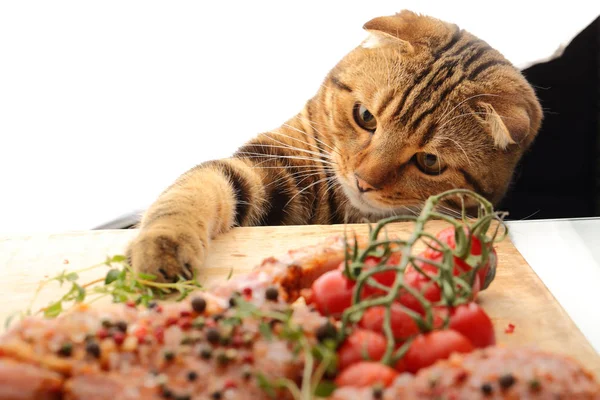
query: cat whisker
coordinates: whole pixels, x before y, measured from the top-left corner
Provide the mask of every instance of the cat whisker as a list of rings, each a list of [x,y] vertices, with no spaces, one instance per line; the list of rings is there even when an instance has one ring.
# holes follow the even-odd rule
[[[461,114],[450,119],[445,122],[440,126],[436,129],[439,131],[447,124],[455,119],[467,116],[476,115],[488,115],[491,113],[487,112],[469,112],[471,113],[467,113]],[[508,116],[497,114],[501,117],[507,119],[514,119],[515,117]]]
[[[283,208],[285,208],[293,199],[299,195],[317,184],[336,178],[333,176],[331,177],[329,177],[323,178],[309,185],[301,190],[293,196],[292,197],[284,206]]]
[[[322,172],[322,169],[313,169],[315,170],[306,171],[302,171],[286,175],[269,183],[264,187],[267,187],[276,184],[287,179],[291,177],[295,179],[301,178],[306,178],[312,176],[319,176],[319,173]],[[304,181],[304,179],[303,179],[302,180],[297,183],[300,183]]]
[[[488,96],[491,97],[501,97],[500,95],[485,93],[483,94],[479,94],[471,96],[466,99],[462,101],[454,107],[448,112],[447,112],[440,117],[437,122],[438,124],[443,123],[445,118],[448,116],[463,104],[468,101],[478,97]]]
[[[470,167],[472,167],[472,164],[470,158],[462,145],[456,140],[447,135],[439,138],[440,141],[446,140],[450,141],[455,144],[458,149],[463,153],[466,160]]]
[[[311,143],[306,142],[294,137],[290,136],[278,131],[272,131],[263,133],[272,140],[284,145],[299,150],[307,152],[310,151],[314,154],[320,156],[331,158],[331,154],[321,153],[321,152],[318,146],[316,146]],[[300,142],[307,145],[311,148],[318,151],[306,150],[302,150],[299,148],[277,140],[268,134],[275,134],[283,136]]]
[[[264,157],[270,158],[274,160],[283,159],[290,159],[301,160],[312,161],[332,165],[336,165],[336,163],[321,159],[311,158],[313,157],[290,156],[285,156],[269,154],[262,153],[246,152],[240,152],[237,154],[247,156],[253,156],[248,158],[266,158]]]
[[[320,155],[322,154],[308,150],[306,150],[292,146],[291,146],[284,143],[283,142],[284,146],[280,146],[267,144],[254,144],[253,146],[268,148],[272,148],[287,149],[318,156],[322,156]],[[324,157],[328,159],[332,159],[332,157],[328,155],[323,155]]]
[[[331,146],[315,136],[310,135],[306,132],[292,126],[288,124],[285,123],[281,126],[284,126],[297,132],[313,138],[315,141],[325,146],[331,150],[334,151],[337,150]]]

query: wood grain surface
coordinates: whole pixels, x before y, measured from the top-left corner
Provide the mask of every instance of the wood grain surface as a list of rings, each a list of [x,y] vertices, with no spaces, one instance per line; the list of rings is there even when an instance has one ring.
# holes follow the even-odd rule
[[[479,302],[493,319],[499,344],[509,346],[534,346],[551,351],[571,355],[582,363],[600,379],[600,358],[560,305],[509,240],[497,244],[499,263],[496,278],[490,287],[479,296]],[[27,307],[40,281],[49,276],[53,276],[64,270],[75,270],[103,262],[108,255],[123,254],[127,242],[138,233],[134,230],[105,230],[43,235],[0,237],[0,322],[13,313]],[[344,226],[328,226],[306,226],[237,228],[215,240],[212,244],[205,266],[200,275],[202,282],[210,284],[226,278],[232,269],[235,275],[250,270],[265,257],[283,255],[287,250],[318,243],[328,236],[342,234]],[[41,292],[33,309],[38,309],[59,297],[66,289],[53,285]],[[400,236],[407,235],[412,229],[412,224],[394,224],[389,226],[389,232]],[[82,274],[80,282],[84,283],[103,276],[107,272],[104,267]],[[359,234],[367,233],[366,225],[351,225],[347,228]],[[427,229],[434,233],[443,227],[440,223],[430,222]],[[514,333],[508,334],[504,331],[510,323],[515,325]]]

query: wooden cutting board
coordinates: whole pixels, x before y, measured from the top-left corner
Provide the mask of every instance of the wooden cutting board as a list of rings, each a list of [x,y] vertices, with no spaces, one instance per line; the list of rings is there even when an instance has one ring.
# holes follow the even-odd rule
[[[490,287],[480,295],[478,300],[492,318],[496,329],[497,339],[500,344],[508,346],[533,345],[546,350],[571,355],[582,363],[600,379],[600,357],[510,241],[508,238],[497,245],[499,263],[496,278]],[[134,230],[106,230],[44,235],[0,237],[0,323],[13,312],[27,307],[40,281],[49,276],[54,276],[64,270],[75,270],[103,262],[108,255],[123,254],[126,245],[138,232]],[[271,227],[237,228],[214,241],[205,267],[200,275],[201,281],[210,284],[226,278],[232,269],[235,275],[250,270],[264,258],[284,254],[287,250],[317,243],[328,236],[343,233],[344,226],[299,226],[295,227]],[[56,285],[42,291],[33,309],[37,309],[60,297],[65,291]],[[412,224],[395,224],[388,227],[391,234],[407,235],[412,229]],[[85,283],[105,275],[106,269],[101,268],[82,275],[80,282]],[[367,233],[367,225],[351,225],[349,229],[361,234]],[[432,221],[427,228],[433,233],[441,229],[443,225]],[[509,324],[515,324],[513,334],[504,333]]]

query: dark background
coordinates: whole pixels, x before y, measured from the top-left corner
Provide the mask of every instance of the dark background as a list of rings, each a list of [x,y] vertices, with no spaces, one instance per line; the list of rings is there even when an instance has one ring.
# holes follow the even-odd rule
[[[600,16],[576,37],[571,42],[560,57],[548,62],[540,63],[523,70],[523,74],[534,87],[544,110],[544,121],[540,132],[529,152],[523,158],[517,170],[513,185],[505,199],[497,208],[509,212],[508,219],[538,219],[600,216]]]

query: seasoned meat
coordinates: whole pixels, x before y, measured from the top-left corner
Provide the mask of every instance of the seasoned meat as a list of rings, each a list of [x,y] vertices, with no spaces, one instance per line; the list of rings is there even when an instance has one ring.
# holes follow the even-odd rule
[[[450,359],[438,362],[432,366],[422,370],[415,376],[403,374],[384,393],[382,399],[387,400],[401,399],[405,400],[444,399],[448,400],[507,399],[542,399],[555,400],[559,399],[594,400],[600,399],[600,387],[591,374],[583,369],[580,364],[568,357],[529,348],[512,348],[491,347],[466,354],[454,354]],[[342,388],[336,391],[332,400],[373,400],[373,389]]]

